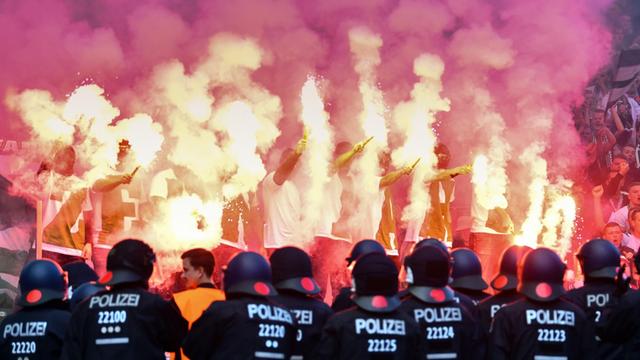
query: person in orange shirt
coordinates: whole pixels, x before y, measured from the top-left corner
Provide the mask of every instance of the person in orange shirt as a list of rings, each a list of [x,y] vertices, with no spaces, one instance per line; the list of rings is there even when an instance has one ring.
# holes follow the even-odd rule
[[[189,328],[213,302],[218,301],[225,300],[225,295],[223,291],[216,289],[212,281],[213,270],[215,263],[215,259],[210,251],[200,248],[196,248],[187,251],[181,255],[183,266],[183,271],[182,276],[186,283],[188,289],[184,291],[174,294],[173,300],[179,308],[182,315],[189,323]],[[180,359],[187,359],[183,353]]]

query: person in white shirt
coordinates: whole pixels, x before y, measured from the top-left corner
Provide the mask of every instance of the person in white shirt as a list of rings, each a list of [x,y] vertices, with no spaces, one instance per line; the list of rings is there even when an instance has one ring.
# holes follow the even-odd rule
[[[640,207],[640,182],[634,182],[629,185],[628,194],[629,204],[612,213],[609,218],[608,222],[615,222],[619,224],[622,228],[624,232],[629,232],[628,214],[629,216],[629,208]]]
[[[640,246],[640,207],[634,207],[629,210],[629,215],[628,219],[629,227],[629,231],[623,235],[622,242],[622,246],[628,247],[632,249],[637,253]]]

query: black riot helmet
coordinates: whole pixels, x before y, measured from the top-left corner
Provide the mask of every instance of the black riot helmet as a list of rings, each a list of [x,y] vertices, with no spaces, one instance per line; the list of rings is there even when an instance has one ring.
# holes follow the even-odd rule
[[[414,252],[420,248],[426,246],[434,246],[439,248],[443,251],[448,255],[450,255],[449,250],[444,242],[443,242],[439,239],[431,237],[427,238],[425,238],[421,240],[417,243],[416,244],[413,250]]]
[[[386,254],[384,247],[377,241],[369,239],[365,239],[358,242],[354,245],[350,254],[346,259],[348,267],[354,262],[356,261],[361,257],[365,255],[365,254],[374,253]]]
[[[490,283],[492,288],[498,291],[516,290],[518,283],[518,265],[521,260],[528,252],[532,250],[529,246],[524,246],[512,245],[503,251],[500,260],[500,267],[499,272]]]
[[[103,285],[115,285],[127,283],[146,283],[152,275],[154,264],[156,259],[155,254],[150,246],[142,241],[135,239],[125,239],[115,244],[108,254],[107,259],[107,273],[98,282]]]
[[[604,239],[597,238],[589,241],[582,246],[576,256],[580,262],[582,270],[586,277],[593,278],[616,278],[617,270],[620,264],[620,252],[611,242]]]
[[[552,301],[564,294],[563,281],[566,266],[555,252],[547,248],[538,248],[525,255],[519,270],[519,284],[518,291],[524,295],[529,299],[544,302]]]
[[[393,311],[400,306],[400,300],[398,296],[398,270],[390,258],[384,254],[374,252],[365,255],[358,259],[352,272],[352,276],[354,284],[355,292],[353,299],[357,306],[368,311],[380,313],[385,313]]]
[[[295,247],[283,247],[274,251],[270,258],[272,276],[272,280],[275,288],[279,290],[291,290],[308,295],[314,295],[320,293],[320,288],[313,277],[311,260],[308,254],[304,251]]]
[[[20,296],[17,300],[17,304],[23,307],[30,307],[40,305],[55,300],[62,300],[66,297],[67,285],[66,277],[61,267],[54,261],[47,259],[42,259],[29,262],[22,270],[20,274],[19,281]]]
[[[99,292],[104,291],[106,287],[97,283],[98,282],[90,281],[82,284],[73,290],[69,303],[72,310],[83,301],[88,298]]]
[[[269,264],[264,257],[257,253],[253,252],[241,252],[234,256],[224,270],[223,285],[225,293],[232,294],[240,294],[260,296],[270,296],[278,294],[272,284],[272,276]]]
[[[485,290],[488,286],[482,277],[482,267],[479,259],[473,251],[467,248],[457,248],[451,252],[453,263],[451,276],[453,280],[450,285],[455,288],[474,290]]]
[[[407,274],[407,281],[409,284],[409,291],[412,295],[425,302],[430,303],[440,303],[453,300],[455,296],[453,291],[448,285],[451,268],[451,260],[447,253],[435,246],[425,246],[416,250],[406,259],[405,263]]]

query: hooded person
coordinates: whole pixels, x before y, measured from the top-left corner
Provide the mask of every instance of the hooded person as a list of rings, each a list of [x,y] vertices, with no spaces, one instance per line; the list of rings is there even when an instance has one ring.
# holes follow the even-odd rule
[[[453,263],[451,276],[452,280],[450,286],[457,291],[470,297],[476,305],[491,295],[483,291],[489,287],[482,277],[482,265],[477,255],[472,250],[465,248],[458,248],[451,252]]]
[[[592,324],[581,309],[572,303],[561,298],[564,294],[563,279],[566,267],[558,255],[549,248],[538,248],[526,254],[519,269],[519,278],[518,291],[525,297],[503,307],[495,314],[490,330],[489,359],[530,359],[537,358],[592,359],[596,358],[595,337]]]
[[[532,250],[530,247],[513,245],[503,251],[500,259],[499,272],[490,283],[491,287],[498,293],[490,297],[481,301],[478,305],[478,311],[480,315],[481,324],[485,332],[488,333],[491,322],[497,311],[502,307],[523,297],[517,292],[518,282],[517,272],[519,263],[526,253]]]
[[[352,274],[353,285],[355,292],[353,299],[356,306],[338,313],[331,317],[324,328],[321,340],[312,359],[370,359],[374,358],[395,359],[425,359],[424,344],[419,327],[410,316],[399,310],[400,302],[398,295],[398,272],[392,260],[384,254],[373,252],[360,257],[355,264]]]
[[[273,297],[278,294],[272,283],[271,269],[268,262],[259,254],[252,252],[241,252],[231,259],[224,271],[223,286],[227,300],[214,302],[193,325],[183,344],[183,350],[186,356],[192,359],[290,359],[295,347],[297,331],[295,318],[287,309],[276,304]]]
[[[63,359],[93,359],[116,358],[123,360],[128,359],[140,359],[140,354],[144,354],[149,358],[164,359],[165,352],[176,352],[187,331],[187,321],[183,318],[175,305],[148,291],[148,281],[152,274],[156,255],[148,244],[136,239],[125,239],[115,244],[109,252],[106,265],[107,271],[97,284],[110,287],[107,291],[99,292],[76,306],[66,335],[63,355]]]
[[[317,298],[321,290],[313,276],[311,259],[307,253],[297,247],[286,247],[275,250],[270,258],[273,285],[279,293],[274,299],[274,301],[290,310],[298,322],[297,345],[293,357],[309,358],[318,344],[325,324],[333,312],[329,306]]]
[[[400,309],[416,320],[426,340],[427,359],[463,359],[482,358],[484,349],[480,346],[478,328],[471,313],[462,305],[457,302],[454,291],[448,284],[451,271],[451,260],[447,253],[435,246],[423,246],[412,253],[406,261],[408,289],[409,296],[404,299]]]
[[[584,286],[572,290],[567,293],[565,298],[578,306],[585,312],[587,316],[596,326],[604,320],[604,315],[607,307],[614,304],[616,287],[615,279],[620,263],[620,253],[614,244],[607,240],[597,238],[589,241],[582,246],[576,256],[584,275]],[[624,348],[619,344],[598,339],[597,343],[598,351],[598,359],[617,359],[621,357]]]
[[[367,254],[372,253],[386,254],[386,250],[384,248],[378,241],[370,239],[366,239],[358,242],[354,245],[350,254],[346,259],[347,264],[347,268],[351,268],[358,260],[358,259]],[[352,300],[352,287],[342,287],[331,305],[331,309],[335,312],[338,312],[356,306]]]
[[[64,339],[64,334],[71,316],[65,301],[67,288],[66,276],[58,264],[50,260],[34,260],[27,264],[20,273],[19,282],[20,293],[17,302],[21,309],[5,318],[1,325],[3,335],[0,339],[0,352],[3,359],[56,359],[60,357]]]

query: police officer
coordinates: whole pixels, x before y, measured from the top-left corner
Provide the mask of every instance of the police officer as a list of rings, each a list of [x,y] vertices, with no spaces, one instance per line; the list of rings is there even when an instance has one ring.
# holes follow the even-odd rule
[[[454,291],[447,285],[451,271],[451,262],[449,256],[439,248],[431,246],[425,246],[413,252],[406,262],[410,296],[403,300],[400,309],[416,320],[422,330],[422,335],[426,340],[427,359],[469,359],[482,358],[483,353],[479,343],[480,339],[478,327],[469,311],[456,301]]]
[[[460,292],[453,288],[454,294],[454,300],[459,303],[467,309],[476,321],[479,317],[478,310],[473,300],[468,296]],[[423,247],[432,246],[437,248],[441,250],[446,253],[449,258],[451,257],[448,247],[441,241],[435,238],[424,238],[416,244],[413,250],[414,252]],[[405,297],[409,294],[407,289],[401,291],[400,295],[402,299],[407,298]],[[405,269],[406,267],[406,262],[408,256],[405,260]],[[449,278],[450,283],[453,279]]]
[[[68,305],[63,301],[65,297],[67,288],[65,276],[60,266],[53,261],[44,259],[31,261],[22,270],[19,279],[20,295],[16,302],[22,309],[4,319],[0,327],[2,338],[0,342],[0,352],[2,359],[22,360],[27,359],[60,359],[64,336],[71,315],[68,310]]]
[[[346,258],[348,269],[359,260],[358,259],[366,254],[374,252],[382,254],[386,254],[384,247],[376,240],[366,239],[360,241],[354,245],[349,257]],[[334,312],[338,312],[355,306],[355,305],[351,298],[352,296],[352,289],[349,287],[343,287],[335,298],[331,307]]]
[[[105,286],[93,281],[84,283],[79,286],[71,293],[71,297],[69,300],[69,305],[72,311],[83,301],[99,292],[107,290]]]
[[[483,291],[488,288],[488,285],[482,277],[482,266],[477,256],[472,250],[465,248],[457,248],[450,253],[453,260],[453,266],[451,274],[452,279],[450,286],[457,291],[468,296],[476,306],[481,301],[491,295]]]
[[[526,297],[505,306],[496,313],[490,330],[489,359],[595,359],[595,341],[592,324],[581,309],[575,305],[560,298],[564,294],[563,278],[566,267],[558,255],[549,248],[537,248],[524,256],[518,291]]]
[[[275,304],[272,299],[277,293],[272,284],[271,270],[267,261],[259,254],[252,252],[241,252],[232,259],[224,271],[223,286],[227,300],[214,302],[193,325],[183,344],[183,351],[191,360],[211,359],[289,359],[295,347],[297,330],[294,316],[287,309]]]
[[[419,327],[411,317],[399,310],[400,300],[397,295],[398,283],[398,272],[392,261],[386,255],[375,252],[361,256],[356,263],[352,273],[353,285],[355,289],[354,300],[356,307],[337,313],[330,318],[323,331],[322,338],[313,357],[315,359],[418,359],[425,359],[424,344]]]
[[[505,305],[520,299],[523,297],[517,290],[518,280],[517,275],[518,263],[531,248],[526,246],[521,246],[513,245],[504,250],[500,259],[500,265],[499,272],[490,283],[491,287],[498,293],[485,299],[478,304],[478,311],[480,315],[480,320],[483,330],[488,333],[491,322],[497,311]]]
[[[614,299],[613,294],[616,288],[615,279],[620,261],[620,251],[610,242],[603,239],[592,239],[581,247],[577,257],[585,278],[585,283],[583,287],[572,290],[566,294],[565,298],[577,305],[582,309],[590,320],[597,324],[602,321],[606,306]],[[598,351],[598,359],[619,359],[623,348],[619,345],[607,342],[597,341]]]
[[[320,339],[323,327],[333,312],[330,307],[323,302],[313,297],[319,294],[320,289],[313,277],[310,257],[303,250],[293,247],[284,247],[274,251],[270,258],[273,283],[279,294],[275,299],[276,302],[289,309],[295,316],[299,327],[296,338],[298,343],[292,359],[299,358],[309,358]]]
[[[149,279],[153,271],[155,255],[152,249],[143,241],[132,239],[126,239],[114,245],[107,257],[107,273],[100,279],[99,284],[110,286],[108,291],[100,292],[80,303],[73,312],[63,351],[63,359],[154,359],[165,359],[165,352],[176,352],[187,331],[187,323],[174,305],[147,291]]]
[[[619,270],[615,281],[616,287],[602,320],[596,324],[597,334],[601,340],[623,345],[622,355],[618,358],[625,359],[636,359],[640,358],[640,292],[636,291],[630,292],[629,287],[630,278],[624,276],[625,269],[624,264]],[[640,256],[634,258],[635,267],[640,268]]]

